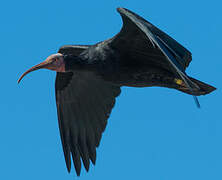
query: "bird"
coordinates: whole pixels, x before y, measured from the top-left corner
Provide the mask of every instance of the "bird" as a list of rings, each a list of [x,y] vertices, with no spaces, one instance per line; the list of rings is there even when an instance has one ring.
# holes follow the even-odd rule
[[[113,37],[93,45],[66,45],[61,47],[56,54],[50,55],[46,60],[24,72],[17,82],[19,83],[24,76],[33,71],[40,69],[47,69],[56,71],[55,90],[57,111],[60,134],[67,169],[70,173],[72,161],[77,175],[79,177],[83,165],[88,173],[91,162],[94,166],[96,162],[96,150],[99,146],[102,135],[106,127],[108,119],[115,104],[116,98],[121,94],[121,87],[125,86],[132,87],[150,87],[155,86],[175,89],[193,96],[199,108],[199,103],[196,96],[205,95],[217,89],[212,86],[187,75],[185,71],[192,59],[192,53],[167,34],[137,14],[125,8],[116,8],[122,19],[123,25],[119,32]]]

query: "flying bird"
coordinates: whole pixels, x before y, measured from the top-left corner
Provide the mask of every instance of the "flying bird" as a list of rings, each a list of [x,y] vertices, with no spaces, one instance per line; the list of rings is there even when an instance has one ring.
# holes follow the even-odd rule
[[[123,25],[119,33],[110,39],[100,42],[94,45],[70,45],[62,46],[57,53],[50,56],[43,62],[33,67],[24,73],[20,78],[18,82],[27,74],[33,71],[43,68],[53,70],[57,72],[55,84],[57,110],[60,133],[66,165],[69,173],[71,169],[71,157],[78,177],[80,174],[82,161],[84,166],[87,171],[89,170],[90,160],[95,166],[96,160],[96,148],[99,146],[102,134],[107,124],[107,120],[115,103],[115,98],[120,94],[122,86],[137,87],[148,87],[155,86],[171,88],[175,89],[193,96],[198,106],[199,104],[196,96],[208,94],[216,89],[216,88],[205,83],[188,76],[185,71],[191,61],[192,56],[189,51],[168,35],[138,15],[124,8],[116,8],[122,17]]]

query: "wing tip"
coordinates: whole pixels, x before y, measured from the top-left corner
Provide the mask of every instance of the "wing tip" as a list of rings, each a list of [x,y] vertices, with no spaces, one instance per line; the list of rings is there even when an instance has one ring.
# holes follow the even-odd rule
[[[126,11],[130,11],[128,9],[121,7],[116,8],[117,10],[117,12],[121,13],[125,13]]]
[[[116,8],[117,11],[119,12],[124,8],[121,7]]]
[[[76,175],[79,177],[81,173],[81,167],[77,167],[75,166]]]
[[[67,162],[66,165],[68,173],[72,172],[71,171],[71,164],[70,166]]]

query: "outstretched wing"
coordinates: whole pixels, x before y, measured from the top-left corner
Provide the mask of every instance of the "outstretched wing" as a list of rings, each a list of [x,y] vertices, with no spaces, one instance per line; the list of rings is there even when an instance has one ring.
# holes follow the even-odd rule
[[[57,73],[55,86],[56,92],[56,100],[60,134],[67,168],[70,173],[71,166],[71,156],[73,160],[77,175],[80,176],[81,166],[81,158],[85,168],[88,172],[89,168],[90,160],[94,165],[96,160],[96,149],[99,145],[103,131],[104,131],[107,123],[107,120],[115,103],[115,97],[120,94],[120,87],[107,83],[97,77],[93,73],[79,72],[70,72],[66,73]],[[91,46],[79,45],[68,45],[60,48],[58,52],[65,55],[70,54],[77,56]]]
[[[122,8],[117,9],[121,16],[123,21],[123,25],[121,31],[112,39],[111,45],[117,48],[121,51],[125,52],[125,51],[129,52],[132,51],[131,55],[138,56],[143,60],[150,61],[158,61],[162,60],[167,65],[166,57],[170,56],[169,58],[177,67],[180,71],[184,72],[186,67],[188,66],[192,58],[192,54],[175,40],[159,29],[138,15],[134,13],[129,10]]]
[[[94,76],[94,73],[81,72],[75,73],[71,72],[69,73],[58,73],[56,80],[56,100],[59,124],[61,138],[67,167],[69,172],[71,168],[71,154],[73,160],[75,169],[78,176],[80,175],[81,167],[81,158],[85,168],[88,172],[89,168],[90,160],[94,165],[96,160],[96,147],[98,147],[101,139],[102,134],[105,129],[107,122],[107,120],[115,103],[115,99],[120,93],[120,87],[111,84],[103,81]],[[64,82],[68,84],[62,86],[59,84]]]
[[[120,14],[122,18],[123,22],[123,26],[121,30],[109,43],[112,48],[120,52],[120,54],[125,57],[120,59],[126,61],[130,59],[136,62],[141,62],[156,65],[160,67],[168,70],[172,72],[183,80],[188,88],[192,91],[197,88],[199,89],[198,85],[190,80],[187,76],[185,72],[186,67],[188,66],[192,58],[191,53],[176,41],[153,25],[138,15],[126,9],[122,8],[118,8],[117,10]],[[194,97],[197,104],[199,106],[198,100]]]

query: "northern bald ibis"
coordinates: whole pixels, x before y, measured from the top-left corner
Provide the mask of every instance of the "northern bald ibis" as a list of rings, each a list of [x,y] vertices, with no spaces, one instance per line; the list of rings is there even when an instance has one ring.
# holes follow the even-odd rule
[[[67,168],[70,173],[71,166],[71,157],[72,157],[77,175],[80,175],[82,161],[86,170],[89,170],[90,160],[94,165],[96,161],[96,148],[98,147],[112,109],[115,103],[115,99],[120,93],[120,86],[141,87],[159,86],[176,89],[185,93],[193,95],[198,107],[199,105],[196,96],[208,94],[216,89],[214,87],[188,76],[185,71],[191,61],[192,57],[190,52],[176,41],[165,33],[138,15],[124,8],[118,8],[117,10],[120,14],[122,18],[123,24],[121,31],[116,35],[109,39],[94,45],[70,45],[64,46],[59,49],[58,53],[50,56],[43,62],[31,68],[22,75],[18,82],[28,73],[35,70],[44,68],[56,71],[57,73],[55,85],[58,117],[60,133]]]

